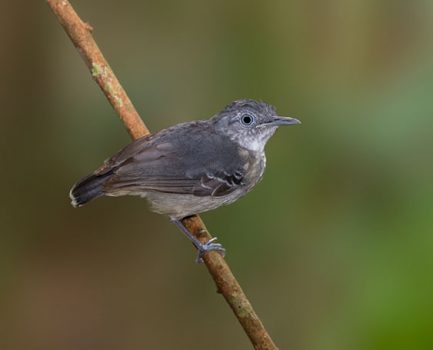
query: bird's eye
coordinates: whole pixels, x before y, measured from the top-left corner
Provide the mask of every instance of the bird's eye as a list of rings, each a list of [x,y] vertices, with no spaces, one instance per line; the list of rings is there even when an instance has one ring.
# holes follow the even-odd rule
[[[249,126],[250,125],[254,123],[255,117],[253,115],[249,114],[243,114],[240,119],[243,125]]]

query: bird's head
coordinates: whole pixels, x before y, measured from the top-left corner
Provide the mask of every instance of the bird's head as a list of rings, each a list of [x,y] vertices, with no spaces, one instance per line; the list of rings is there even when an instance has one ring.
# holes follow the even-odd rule
[[[279,126],[288,125],[300,124],[299,119],[277,116],[275,108],[271,105],[264,102],[260,102],[250,99],[243,99],[232,102],[228,105],[220,112],[211,119],[215,125],[216,131],[228,137],[242,146],[253,151],[263,151],[266,143],[274,133]]]

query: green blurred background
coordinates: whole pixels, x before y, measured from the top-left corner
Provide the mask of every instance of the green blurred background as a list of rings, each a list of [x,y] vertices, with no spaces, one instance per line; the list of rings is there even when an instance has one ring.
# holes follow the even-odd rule
[[[182,121],[208,118],[232,100],[245,97],[260,99],[276,105],[280,114],[300,117],[303,125],[278,131],[267,147],[268,168],[263,182],[249,195],[235,204],[203,215],[208,227],[228,249],[227,260],[280,349],[322,350],[433,349],[433,2],[428,0],[339,0],[209,1],[77,0],[72,2],[83,19],[93,24],[97,42],[151,130],[157,130]],[[165,218],[148,212],[145,202],[137,198],[104,198],[76,211],[69,205],[68,190],[76,180],[99,166],[102,161],[129,142],[129,137],[45,1],[0,2],[1,193],[0,228],[0,349],[250,349],[248,340],[203,267],[195,264],[192,246]]]

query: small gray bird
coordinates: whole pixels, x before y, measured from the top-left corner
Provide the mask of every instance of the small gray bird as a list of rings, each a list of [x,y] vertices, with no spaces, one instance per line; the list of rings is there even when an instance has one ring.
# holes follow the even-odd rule
[[[202,261],[203,254],[214,249],[223,255],[225,250],[220,244],[214,242],[215,238],[204,244],[197,240],[180,221],[185,217],[215,209],[223,205],[232,203],[250,191],[262,178],[266,164],[264,146],[280,125],[301,124],[297,119],[277,116],[274,107],[266,103],[248,99],[242,99],[231,103],[209,120],[193,121],[176,125],[136,140],[108,160],[92,174],[80,180],[69,192],[74,207],[78,207],[97,197],[106,196],[139,195],[146,198],[151,203],[151,209],[157,213],[168,215],[172,221],[193,243],[198,250],[198,261]]]

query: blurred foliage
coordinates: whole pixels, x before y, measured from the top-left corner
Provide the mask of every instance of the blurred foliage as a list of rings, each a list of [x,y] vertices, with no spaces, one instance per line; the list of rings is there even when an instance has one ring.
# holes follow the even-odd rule
[[[95,38],[150,128],[154,131],[178,122],[209,117],[232,100],[245,97],[260,99],[276,105],[280,114],[300,117],[303,126],[279,131],[267,147],[268,167],[264,181],[249,195],[235,204],[204,215],[209,228],[228,249],[227,259],[278,345],[283,349],[340,350],[433,349],[433,305],[433,117],[433,2],[393,0],[192,1],[74,1],[78,13],[93,25]],[[69,205],[68,190],[75,180],[98,167],[102,161],[130,141],[127,134],[91,78],[77,52],[43,1],[1,3],[0,17],[1,114],[0,145],[2,195],[0,225],[0,349],[247,349],[251,346],[202,266],[195,266],[193,249],[166,219],[150,213],[139,198],[104,198],[76,211]]]

